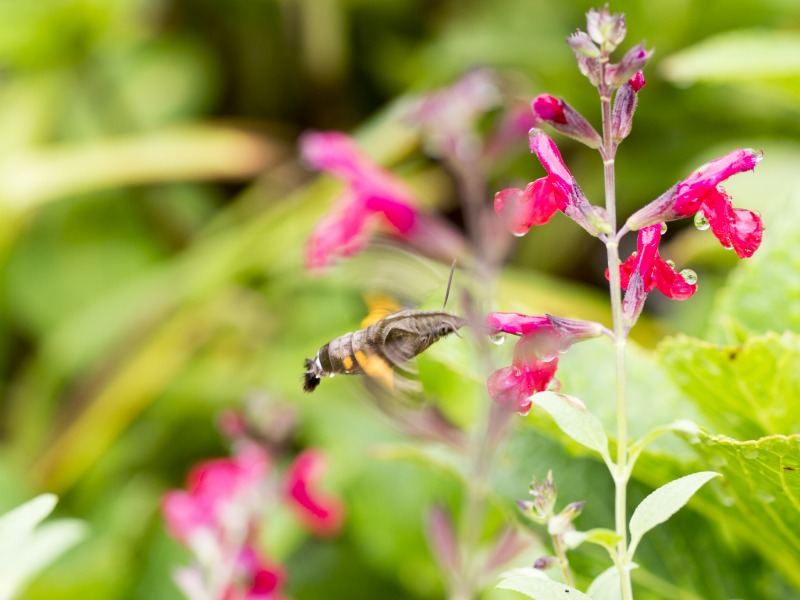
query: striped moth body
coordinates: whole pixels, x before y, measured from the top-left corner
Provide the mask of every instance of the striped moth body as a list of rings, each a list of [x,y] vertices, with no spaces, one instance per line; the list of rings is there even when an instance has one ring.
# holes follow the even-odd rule
[[[321,347],[315,357],[306,359],[303,388],[307,392],[313,392],[319,384],[322,376],[340,374],[365,374],[377,380],[389,390],[402,388],[409,380],[403,375],[404,364],[423,352],[438,340],[457,331],[466,324],[466,319],[444,310],[415,310],[407,309],[395,312],[360,330],[344,334]]]

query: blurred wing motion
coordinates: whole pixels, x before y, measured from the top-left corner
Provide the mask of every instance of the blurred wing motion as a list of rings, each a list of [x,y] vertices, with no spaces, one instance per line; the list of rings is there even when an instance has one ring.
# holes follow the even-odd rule
[[[320,348],[315,358],[307,358],[304,363],[305,369],[303,389],[307,392],[313,392],[319,384],[322,376],[339,374],[365,374],[388,390],[415,391],[419,390],[419,383],[408,377],[416,373],[416,366],[412,360],[438,340],[457,331],[466,324],[466,319],[446,311],[405,309],[389,314],[363,329],[345,334],[337,338]]]

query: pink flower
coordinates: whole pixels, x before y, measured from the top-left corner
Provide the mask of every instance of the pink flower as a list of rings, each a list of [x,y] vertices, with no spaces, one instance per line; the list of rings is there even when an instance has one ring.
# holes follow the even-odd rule
[[[549,315],[543,316],[531,316],[518,313],[493,312],[487,316],[485,322],[488,331],[494,333],[501,332],[521,336],[515,347],[511,366],[499,369],[490,375],[486,386],[493,400],[502,404],[512,404],[520,414],[526,414],[530,409],[532,403],[530,398],[533,394],[547,390],[554,378],[558,364],[558,354],[564,351],[578,341],[594,337],[603,333],[603,327],[596,323],[557,318]]]
[[[573,185],[573,178],[563,161],[555,143],[545,134],[538,130],[531,130],[530,145],[531,150],[538,158],[547,172],[547,176],[530,183],[525,189],[511,188],[500,191],[496,194],[494,202],[495,211],[514,235],[524,235],[532,226],[546,224],[557,210],[564,211],[570,201],[570,192]]]
[[[690,216],[701,211],[710,224],[713,233],[725,248],[733,248],[740,258],[750,257],[759,247],[762,239],[763,225],[758,214],[750,210],[733,208],[730,198],[719,184],[731,176],[746,171],[752,170],[763,156],[750,148],[734,151],[699,168],[677,186],[677,195],[672,208],[681,216]]]
[[[309,529],[320,535],[330,535],[337,532],[341,526],[343,515],[343,508],[340,502],[335,498],[321,494],[316,485],[324,467],[324,458],[321,453],[313,450],[306,450],[298,456],[290,467],[286,475],[285,490],[291,506],[298,517]]]
[[[696,290],[696,283],[688,283],[680,273],[676,272],[672,266],[659,256],[658,249],[662,233],[660,223],[643,228],[639,231],[637,242],[637,251],[628,258],[620,267],[621,287],[627,289],[634,273],[638,272],[642,282],[643,293],[648,294],[654,287],[670,299],[683,300],[692,296]]]
[[[644,76],[643,71],[639,70],[631,78],[628,82],[632,87],[635,92],[640,91],[646,84],[646,80]]]
[[[167,528],[172,536],[182,542],[186,542],[198,529],[207,528],[213,532],[225,530],[224,513],[229,505],[242,501],[243,497],[262,482],[268,468],[268,456],[256,445],[248,445],[234,457],[206,461],[197,465],[191,470],[187,479],[187,491],[171,491],[166,494],[162,502],[162,510]]]
[[[234,580],[240,584],[236,587],[230,585],[223,595],[224,600],[283,600],[281,589],[286,578],[284,570],[281,565],[264,560],[252,546],[247,546],[242,549],[237,558]]]
[[[368,225],[380,215],[391,230],[403,237],[408,235],[416,223],[417,215],[412,194],[402,181],[367,158],[349,137],[337,132],[305,133],[300,140],[301,154],[313,167],[327,172],[344,181],[348,187],[337,202],[333,210],[316,225],[308,241],[306,255],[307,268],[318,269],[328,266],[338,257],[349,256],[361,250],[366,243]]]

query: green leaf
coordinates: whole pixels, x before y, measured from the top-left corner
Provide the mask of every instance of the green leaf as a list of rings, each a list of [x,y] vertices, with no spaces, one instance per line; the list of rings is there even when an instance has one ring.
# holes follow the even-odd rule
[[[586,531],[574,531],[566,532],[564,536],[566,545],[569,549],[573,549],[586,542],[601,546],[607,549],[610,555],[614,555],[616,551],[615,549],[616,545],[620,540],[620,536],[614,531],[606,528],[596,528]]]
[[[795,226],[800,217],[800,210],[796,206],[787,206],[783,214],[765,221],[764,242],[753,257],[741,263],[734,271],[711,313],[712,317],[710,329],[713,338],[729,343],[739,343],[754,334],[800,330],[800,251],[800,227]]]
[[[496,587],[516,591],[536,600],[591,600],[590,597],[576,589],[559,582],[554,581],[546,578],[541,578],[529,575],[527,576],[515,573],[504,578]]]
[[[541,392],[532,397],[533,403],[541,408],[551,416],[562,431],[578,443],[599,453],[607,464],[612,463],[608,447],[608,440],[602,423],[587,410],[579,408],[565,399],[562,395],[550,392]]]
[[[691,474],[673,481],[657,489],[645,498],[636,508],[631,518],[629,526],[631,538],[630,550],[631,556],[644,534],[656,526],[666,521],[689,501],[692,496],[707,482],[713,478],[719,476],[719,473],[709,471]]]
[[[709,466],[724,475],[726,483],[723,498],[725,522],[740,536],[759,549],[771,566],[779,571],[796,586],[800,585],[800,434],[771,436],[751,441],[739,441],[723,436],[714,436],[704,433],[694,439],[694,447]]]
[[[621,589],[619,577],[619,572],[616,566],[611,566],[595,578],[590,585],[587,591],[588,595],[594,600],[618,600],[621,596]]]
[[[660,70],[664,77],[674,82],[689,83],[700,81],[737,81],[781,77],[795,77],[800,74],[800,36],[797,32],[768,30],[741,30],[727,32],[709,37],[698,43],[672,55],[660,63]]]
[[[660,358],[677,383],[705,414],[711,428],[745,439],[754,439],[764,435],[800,430],[800,404],[784,400],[800,396],[800,334],[787,332],[781,335],[772,333],[753,339],[738,347],[723,347],[684,336],[668,339],[660,347]]]

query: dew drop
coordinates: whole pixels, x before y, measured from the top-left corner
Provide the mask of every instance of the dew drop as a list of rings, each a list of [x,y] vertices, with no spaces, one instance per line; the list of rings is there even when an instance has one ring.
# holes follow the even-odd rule
[[[512,232],[512,234],[516,237],[520,237],[524,236],[526,232]]]
[[[728,251],[733,250],[733,246],[731,245],[724,245],[723,243],[723,249]]]
[[[680,272],[681,276],[687,284],[692,285],[696,284],[698,279],[697,273],[691,269],[685,269]]]
[[[506,339],[506,334],[502,332],[497,332],[499,333],[490,334],[489,339],[493,344],[498,345],[502,345]]]
[[[553,378],[550,382],[547,387],[547,391],[554,392],[559,392],[561,389],[561,382],[557,379]]]
[[[662,235],[666,233],[668,228],[667,224],[664,222],[662,222],[661,225],[661,233]]]
[[[695,227],[699,230],[706,230],[710,227],[710,223],[702,211],[698,211],[694,217],[694,223]]]
[[[675,265],[674,261],[670,260],[666,260],[667,265],[672,269],[674,270],[675,266]]]

